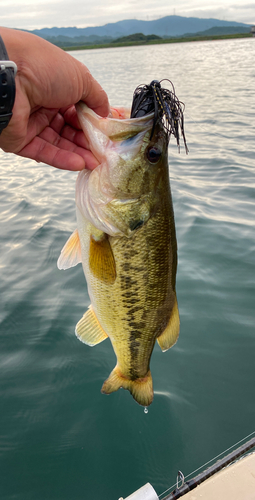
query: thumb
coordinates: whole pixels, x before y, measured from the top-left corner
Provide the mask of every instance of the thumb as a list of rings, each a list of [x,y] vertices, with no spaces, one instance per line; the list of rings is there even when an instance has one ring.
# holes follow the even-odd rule
[[[83,91],[80,99],[87,104],[87,106],[94,110],[98,114],[103,117],[109,116],[110,108],[108,98],[106,93],[98,82],[91,74],[86,66],[76,60],[76,63],[78,63],[78,66],[82,80],[82,85]]]

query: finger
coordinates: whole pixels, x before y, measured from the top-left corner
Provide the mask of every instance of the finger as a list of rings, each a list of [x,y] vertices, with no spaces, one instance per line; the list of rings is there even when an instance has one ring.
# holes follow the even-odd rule
[[[71,124],[76,123],[77,115],[75,108],[72,106],[73,109],[67,110],[71,112],[69,114],[67,111],[63,117],[60,111],[51,122],[50,127],[57,133],[56,140],[58,137],[58,135],[79,146],[86,149],[90,149],[88,140],[86,138],[83,131],[82,131],[79,126],[79,130],[76,129],[75,125],[72,126],[66,125],[66,121]],[[47,139],[46,136],[43,137],[50,142],[51,142],[51,138],[47,134]],[[45,129],[48,134],[50,132]],[[72,118],[75,117],[74,121]]]
[[[90,169],[94,169],[99,163],[94,156],[91,151],[87,150],[87,142],[83,133],[83,132],[78,133],[75,129],[71,129],[71,127],[65,127],[65,133],[66,133],[65,137],[61,136],[51,129],[51,127],[47,127],[40,135],[40,138],[44,140],[47,143],[57,147],[58,149],[71,152],[78,154],[85,160],[86,164],[86,168]]]
[[[65,120],[61,113],[57,113],[55,117],[52,120],[50,124],[50,126],[57,134],[61,135],[61,133],[65,126]]]
[[[88,141],[83,132],[84,131],[76,130],[69,126],[65,126],[61,132],[61,137],[68,140],[68,141],[72,142],[78,146],[85,149],[90,150],[90,146]]]
[[[81,130],[81,128],[77,113],[75,106],[73,106],[75,105],[63,108],[62,108],[59,110],[62,115],[63,115],[65,122],[76,128]]]
[[[70,127],[66,127],[64,131],[66,136],[61,136],[54,130],[50,127],[47,127],[40,135],[39,137],[44,140],[48,143],[57,147],[60,149],[63,149],[67,151],[76,151],[79,147],[79,153],[82,157],[84,153],[87,157],[87,141],[83,142],[81,147],[77,142],[78,140],[76,136],[78,135],[76,130]],[[82,135],[85,137],[81,131],[80,134],[80,142],[82,142]]]
[[[33,159],[39,162],[43,162],[60,169],[77,171],[86,168],[92,170],[98,165],[98,162],[90,151],[78,147],[73,144],[69,144],[69,149],[62,149],[55,144],[51,144],[42,137],[36,137],[18,153],[19,155]],[[66,147],[68,142],[64,140]],[[59,141],[59,144],[63,143],[63,141]]]
[[[107,95],[99,83],[94,79],[92,75],[88,72],[86,75],[86,82],[81,100],[82,100],[92,109],[98,114],[103,117],[107,117],[110,111],[110,107]]]
[[[22,145],[28,144],[32,141],[34,137],[38,136],[44,129],[50,125],[53,119],[56,115],[58,113],[58,109],[54,108],[49,109],[45,108],[41,108],[30,115],[27,127],[27,133]]]
[[[84,134],[82,130],[78,130],[72,126],[67,125],[65,120],[66,116],[64,118],[61,113],[58,113],[52,121],[50,125],[50,129],[52,129],[57,133],[56,140],[60,136],[66,139],[71,142],[72,142],[81,147],[86,149],[90,149],[89,147],[89,143]],[[45,132],[47,137],[42,136],[51,143],[51,140],[48,136],[49,132],[46,127]]]

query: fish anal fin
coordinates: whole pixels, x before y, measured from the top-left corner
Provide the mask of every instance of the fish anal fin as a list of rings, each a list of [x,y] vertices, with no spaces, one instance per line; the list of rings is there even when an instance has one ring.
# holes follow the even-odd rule
[[[102,233],[102,237],[96,239],[92,234],[90,237],[89,262],[89,266],[92,274],[97,278],[105,283],[110,285],[114,283],[116,278],[116,268],[115,261],[111,247],[108,237],[105,233]]]
[[[175,295],[175,300],[170,319],[167,326],[157,339],[157,341],[159,345],[163,352],[167,350],[173,346],[177,341],[179,335],[180,325],[180,321],[179,317],[178,306],[176,297]]]
[[[75,333],[79,340],[88,345],[93,346],[105,340],[108,336],[103,329],[99,323],[97,318],[91,306],[90,305],[88,309],[76,326]]]
[[[122,375],[117,365],[113,370],[108,378],[104,383],[102,387],[101,392],[105,394],[109,394],[116,391],[120,388],[128,390],[136,401],[143,406],[148,406],[152,403],[153,399],[153,384],[150,369],[147,373],[145,377],[134,380],[130,380]]]
[[[82,262],[81,255],[81,249],[79,236],[77,228],[67,241],[62,250],[58,260],[57,265],[60,270],[65,270],[71,267],[73,267]]]

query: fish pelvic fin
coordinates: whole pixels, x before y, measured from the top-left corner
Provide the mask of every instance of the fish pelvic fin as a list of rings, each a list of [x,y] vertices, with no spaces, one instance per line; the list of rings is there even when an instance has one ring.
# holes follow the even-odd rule
[[[79,236],[77,228],[67,241],[62,250],[58,260],[57,263],[57,267],[61,270],[65,270],[71,267],[73,267],[82,262],[81,255],[81,249]]]
[[[93,346],[105,340],[108,336],[100,325],[91,305],[90,305],[88,309],[76,326],[75,333],[78,339],[89,346]]]
[[[117,365],[113,370],[108,378],[104,383],[102,387],[101,392],[105,394],[109,394],[116,391],[120,388],[128,390],[139,405],[148,406],[152,403],[153,399],[153,384],[150,369],[147,373],[144,378],[139,378],[135,380],[131,380],[123,376]]]
[[[179,334],[180,326],[180,322],[176,294],[174,304],[170,318],[170,319],[167,326],[157,339],[157,341],[159,345],[163,352],[166,351],[170,348],[177,342]]]

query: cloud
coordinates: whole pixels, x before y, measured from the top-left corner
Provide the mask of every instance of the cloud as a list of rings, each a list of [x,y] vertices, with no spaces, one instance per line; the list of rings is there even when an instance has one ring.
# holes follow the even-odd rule
[[[1,25],[5,26],[29,29],[34,29],[38,27],[63,26],[75,26],[79,27],[96,26],[131,18],[148,20],[155,19],[174,13],[167,0],[161,0],[155,9],[155,2],[151,0],[145,4],[143,0],[138,5],[136,0],[125,1],[107,0],[95,0],[88,5],[88,2],[81,0],[73,0],[47,1],[43,2],[36,0],[30,3],[28,0],[25,4],[18,0],[11,0],[2,7],[1,18]]]
[[[184,16],[190,17],[211,18],[229,21],[233,21],[242,23],[253,24],[255,23],[255,4],[229,4],[228,5],[226,1],[226,5],[221,4],[219,5],[212,5],[214,4],[206,5],[205,4],[195,7],[189,5],[185,10]]]
[[[248,9],[252,10],[254,9],[255,11],[255,3],[252,3],[248,4],[236,4],[231,6],[231,8],[236,9],[244,9],[242,10]]]
[[[35,2],[31,4],[29,3],[11,2],[2,7],[1,18],[1,25],[5,26],[30,29],[31,18],[34,18],[36,25],[41,24],[47,20],[48,22],[56,18],[52,16],[52,13],[57,13],[60,9],[61,2],[49,3],[50,2],[41,3]]]
[[[24,0],[24,4],[22,0],[1,0],[1,25],[23,29],[32,29],[57,26],[61,27],[68,26],[86,27],[89,26],[97,26],[126,19],[132,19],[151,20],[174,14],[188,17],[215,18],[243,22],[250,24],[255,24],[255,4],[239,1],[239,3],[235,3],[231,0],[193,0],[193,2],[186,0],[179,0],[178,4],[175,0],[158,0],[155,4],[155,0],[119,0],[119,3],[114,0]]]

